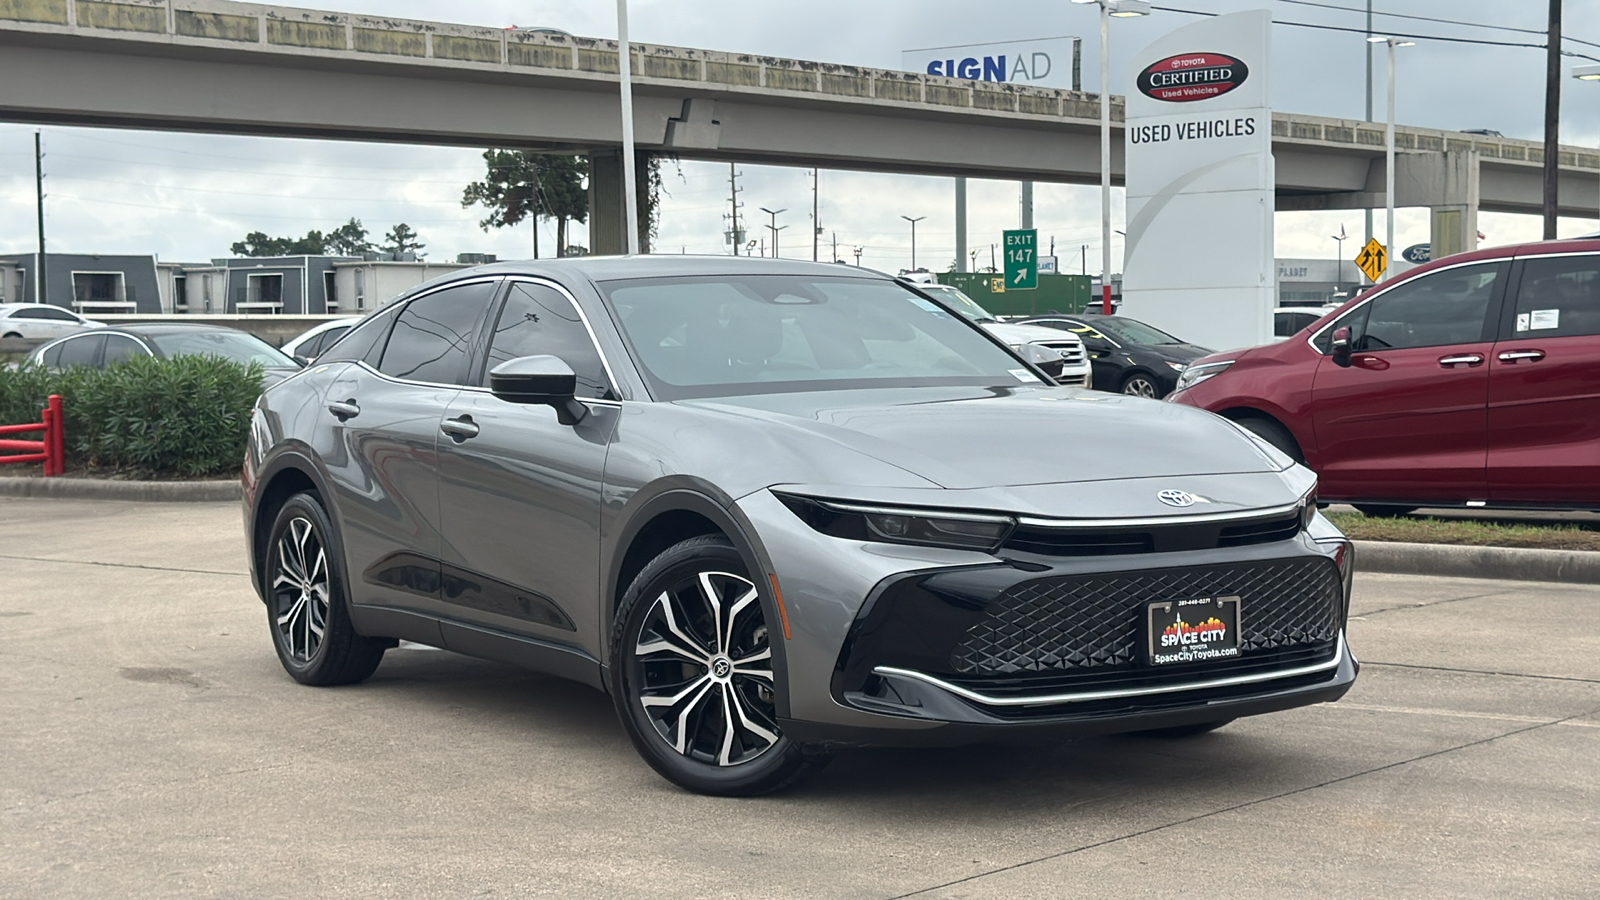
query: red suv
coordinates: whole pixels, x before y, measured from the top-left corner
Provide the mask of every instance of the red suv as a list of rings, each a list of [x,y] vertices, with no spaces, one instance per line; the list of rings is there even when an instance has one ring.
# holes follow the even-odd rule
[[[1431,262],[1370,290],[1281,343],[1204,357],[1189,365],[1169,400],[1207,409],[1234,420],[1320,473],[1320,499],[1351,502],[1371,513],[1396,513],[1420,506],[1600,507],[1600,240],[1535,243],[1460,254]]]

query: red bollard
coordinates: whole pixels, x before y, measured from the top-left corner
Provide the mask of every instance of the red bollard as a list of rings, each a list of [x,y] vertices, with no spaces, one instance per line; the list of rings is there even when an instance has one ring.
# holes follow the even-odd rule
[[[50,425],[44,437],[49,447],[49,452],[53,462],[53,471],[46,465],[46,475],[60,476],[64,474],[65,455],[64,450],[64,418],[62,410],[62,397],[53,394],[48,397],[46,412],[48,416],[46,422]]]

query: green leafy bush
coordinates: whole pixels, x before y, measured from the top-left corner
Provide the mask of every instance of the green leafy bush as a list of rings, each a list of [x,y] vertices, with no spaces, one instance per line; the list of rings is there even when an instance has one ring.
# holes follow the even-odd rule
[[[241,466],[252,406],[261,389],[261,369],[253,364],[247,368],[228,360],[204,356],[183,356],[165,359],[138,357],[101,370],[77,368],[55,371],[29,365],[0,372],[0,425],[37,421],[50,393],[63,397],[64,431],[68,468],[99,470],[146,476],[198,477],[236,472]]]

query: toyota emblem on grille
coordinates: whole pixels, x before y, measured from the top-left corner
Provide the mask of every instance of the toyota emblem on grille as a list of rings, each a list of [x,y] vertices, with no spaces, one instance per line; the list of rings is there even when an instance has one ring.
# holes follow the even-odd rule
[[[1162,503],[1174,507],[1183,508],[1191,506],[1196,502],[1196,498],[1186,491],[1169,489],[1158,492],[1158,498]]]

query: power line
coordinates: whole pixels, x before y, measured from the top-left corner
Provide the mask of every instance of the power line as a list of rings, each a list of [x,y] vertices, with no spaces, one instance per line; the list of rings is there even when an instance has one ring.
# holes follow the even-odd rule
[[[400,185],[410,184],[461,185],[460,181],[446,181],[391,178],[362,178],[338,175],[322,175],[305,173],[276,171],[242,172],[238,169],[193,166],[162,162],[107,158],[67,153],[52,153],[54,157],[77,159],[95,162],[195,171],[212,172],[233,175],[329,180],[348,182],[376,183]]]
[[[235,191],[167,184],[154,184],[139,182],[102,179],[84,176],[57,174],[56,179],[71,182],[80,181],[156,190],[180,190],[211,194],[274,198],[289,200],[333,201],[356,203],[390,203],[459,206],[457,201],[414,199],[393,199],[373,197],[344,197],[324,195],[292,195],[279,192],[263,192]]]
[[[1545,30],[1447,19],[1442,18],[1409,14],[1386,12],[1374,10],[1373,15],[1391,18],[1412,20],[1501,31],[1508,31],[1545,36]],[[1359,14],[1365,14],[1365,10],[1312,0],[1279,0],[1279,2]],[[1562,40],[1600,48],[1600,43],[1589,41],[1563,34]]]
[[[1382,33],[1388,37],[1492,46],[1544,49],[1546,45],[1541,43],[1514,42],[1425,34],[1386,31]],[[1274,19],[1272,24],[1364,35],[1368,34],[1367,29],[1316,23],[1298,22]],[[1150,7],[1159,11],[1210,17],[1220,15],[1213,12],[1161,6]],[[1564,55],[1590,58],[1579,53],[1564,52]]]

